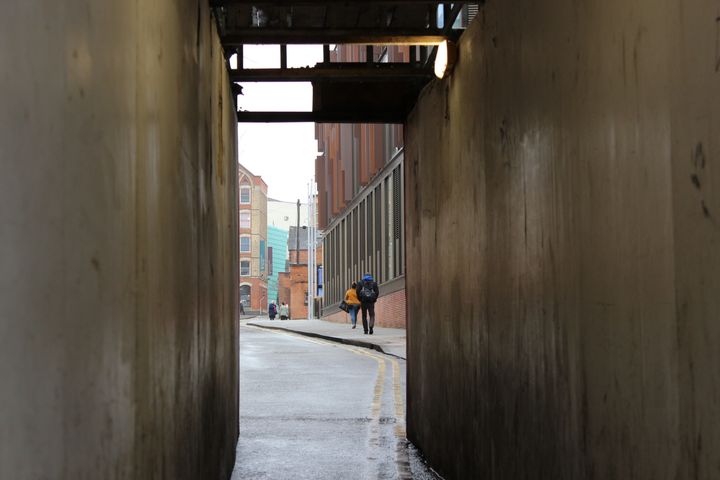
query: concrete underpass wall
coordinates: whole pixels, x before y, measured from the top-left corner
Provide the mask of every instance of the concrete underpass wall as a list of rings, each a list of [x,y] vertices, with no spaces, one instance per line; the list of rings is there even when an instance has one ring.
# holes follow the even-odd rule
[[[0,165],[0,479],[229,479],[238,431],[237,394],[237,256],[236,125],[221,50],[206,1],[71,1],[18,2],[8,6],[0,17]]]
[[[409,119],[406,142],[407,200],[408,384],[408,434],[446,478],[547,479],[720,479],[720,233],[720,78],[718,56],[718,5],[716,1],[618,0],[507,2],[490,0],[460,42],[460,59],[452,77],[428,87]]]

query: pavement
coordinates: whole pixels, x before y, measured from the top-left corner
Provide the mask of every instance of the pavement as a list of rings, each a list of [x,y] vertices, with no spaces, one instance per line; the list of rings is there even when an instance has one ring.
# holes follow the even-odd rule
[[[329,340],[349,345],[353,345],[371,349],[406,360],[406,330],[402,329],[375,327],[373,335],[364,334],[360,320],[356,329],[351,329],[351,325],[319,320],[298,319],[294,320],[276,320],[272,321],[266,318],[257,317],[247,322],[247,324],[263,328],[288,331],[303,335]]]

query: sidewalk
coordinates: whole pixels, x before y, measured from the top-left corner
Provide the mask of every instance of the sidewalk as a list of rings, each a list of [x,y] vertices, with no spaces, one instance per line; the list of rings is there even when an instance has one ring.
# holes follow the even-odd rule
[[[402,329],[376,327],[372,336],[363,334],[362,325],[359,320],[357,329],[351,329],[350,324],[343,324],[319,320],[277,320],[271,321],[266,318],[256,318],[245,323],[249,325],[265,328],[283,330],[300,334],[373,349],[388,354],[401,358],[406,360],[406,331]]]

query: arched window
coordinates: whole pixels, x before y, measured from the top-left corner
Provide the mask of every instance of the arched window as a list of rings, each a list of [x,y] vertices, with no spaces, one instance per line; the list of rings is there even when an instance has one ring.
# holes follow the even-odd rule
[[[240,179],[240,189],[239,193],[240,199],[240,204],[249,205],[252,200],[252,186],[247,176],[243,175]]]
[[[240,286],[240,301],[243,306],[248,308],[250,307],[251,291],[251,286],[246,284],[244,284]]]
[[[242,185],[240,188],[240,204],[244,204],[246,205],[251,203],[251,187],[248,185]]]

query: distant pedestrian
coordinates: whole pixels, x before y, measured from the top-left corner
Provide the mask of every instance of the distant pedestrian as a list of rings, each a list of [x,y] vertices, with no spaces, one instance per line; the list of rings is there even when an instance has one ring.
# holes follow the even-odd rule
[[[268,312],[270,320],[274,320],[277,314],[277,308],[274,302],[269,303]]]
[[[289,318],[289,306],[284,302],[283,301],[280,307],[280,320],[288,320]]]
[[[356,328],[357,317],[357,313],[360,308],[361,303],[358,298],[356,290],[357,286],[357,283],[353,282],[350,288],[346,292],[345,297],[345,301],[349,308],[348,313],[350,314],[352,329]]]
[[[377,283],[370,273],[364,275],[361,281],[357,284],[356,291],[357,296],[361,303],[362,317],[362,321],[365,334],[373,334],[373,330],[375,321],[375,303],[379,295],[379,289]],[[367,316],[368,312],[370,317],[368,325]]]

